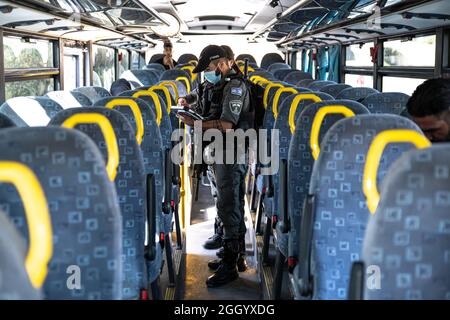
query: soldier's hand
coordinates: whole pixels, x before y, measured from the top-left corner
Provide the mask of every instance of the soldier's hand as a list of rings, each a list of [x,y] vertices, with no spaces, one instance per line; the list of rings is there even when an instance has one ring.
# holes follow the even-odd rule
[[[180,105],[184,107],[189,107],[189,104],[188,104],[186,99],[184,98],[179,98],[178,101],[178,105]]]
[[[186,116],[180,115],[182,114],[177,113],[177,118],[178,118],[184,123],[188,126],[193,127],[194,125],[195,120],[193,118]]]

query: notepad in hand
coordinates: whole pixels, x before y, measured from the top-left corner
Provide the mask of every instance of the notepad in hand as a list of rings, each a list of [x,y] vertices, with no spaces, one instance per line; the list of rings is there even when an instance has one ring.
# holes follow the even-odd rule
[[[189,110],[184,109],[179,111],[178,110],[177,114],[181,114],[180,115],[192,118],[195,120],[199,120],[201,121],[206,119],[197,113],[189,109]]]

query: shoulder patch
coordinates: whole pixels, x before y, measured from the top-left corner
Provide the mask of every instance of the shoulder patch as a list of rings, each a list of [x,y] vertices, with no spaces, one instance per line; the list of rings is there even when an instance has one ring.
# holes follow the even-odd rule
[[[231,94],[234,95],[238,96],[242,96],[243,91],[241,87],[232,87],[231,90]]]
[[[242,108],[242,101],[238,100],[232,100],[234,101],[230,101],[229,104],[231,112],[236,115],[240,115]]]

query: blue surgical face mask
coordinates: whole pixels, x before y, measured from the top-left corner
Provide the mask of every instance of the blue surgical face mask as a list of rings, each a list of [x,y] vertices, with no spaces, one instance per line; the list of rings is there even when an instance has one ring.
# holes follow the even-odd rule
[[[221,75],[220,73],[217,75],[216,71],[209,71],[204,73],[205,80],[212,84],[217,84],[221,79]]]

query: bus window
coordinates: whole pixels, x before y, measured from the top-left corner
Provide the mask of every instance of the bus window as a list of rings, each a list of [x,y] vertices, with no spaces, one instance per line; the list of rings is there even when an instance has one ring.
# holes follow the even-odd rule
[[[303,51],[301,50],[297,52],[296,57],[296,65],[297,69],[303,71],[302,60],[303,55],[302,53]]]
[[[130,69],[130,53],[126,50],[119,50],[119,76],[123,74],[122,73]]]
[[[373,64],[370,52],[370,48],[375,45],[371,42],[371,43],[351,45],[346,48],[346,66],[355,67],[372,67]]]
[[[97,46],[93,45],[94,61],[94,67],[93,65],[94,73],[94,86],[99,86],[104,88],[109,89],[115,80],[115,53],[114,49],[109,48],[101,46]]]
[[[388,77],[384,76],[383,79],[383,92],[401,92],[410,95],[412,95],[416,88],[427,79],[406,78],[398,77]]]
[[[53,54],[53,45],[50,41],[26,38],[12,37],[4,37],[4,49],[5,69],[14,69],[21,68],[19,69],[32,68],[50,68],[54,67]]]
[[[371,76],[364,75],[346,74],[345,77],[345,83],[354,87],[368,87],[372,88],[373,86],[373,77]]]
[[[389,67],[389,66],[402,67],[408,66],[423,67],[435,67],[436,36],[434,35],[415,38],[409,41],[396,40],[392,41],[388,41],[384,43],[384,66]]]
[[[54,90],[54,80],[52,79],[32,80],[21,81],[7,82],[5,84],[5,94],[6,100],[16,97],[25,96],[42,96],[49,92]]]
[[[146,64],[144,56],[140,53],[136,51],[132,51],[131,57],[132,61],[132,69],[142,69]]]

